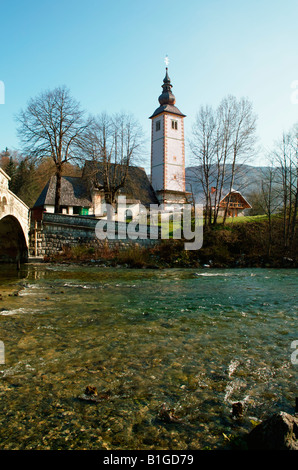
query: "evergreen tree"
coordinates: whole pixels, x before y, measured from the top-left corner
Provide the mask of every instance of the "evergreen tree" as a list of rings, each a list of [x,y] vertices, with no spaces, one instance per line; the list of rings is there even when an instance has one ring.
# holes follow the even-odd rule
[[[36,180],[36,171],[34,163],[27,158],[21,160],[17,168],[15,179],[15,194],[23,200],[27,205],[31,207],[34,203],[36,199],[36,195],[38,191],[38,186]]]
[[[10,156],[7,164],[4,169],[4,170],[11,179],[10,180],[9,185],[9,189],[14,192],[15,192],[16,187],[15,185],[16,179],[16,175],[17,169],[16,164],[12,156]]]

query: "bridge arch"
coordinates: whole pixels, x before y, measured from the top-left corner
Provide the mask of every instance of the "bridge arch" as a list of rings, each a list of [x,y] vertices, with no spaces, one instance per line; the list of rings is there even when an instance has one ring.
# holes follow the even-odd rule
[[[11,215],[8,215],[3,217],[0,221],[0,262],[13,262],[22,263],[28,261],[28,247],[25,234],[21,225],[17,218]]]
[[[10,178],[0,167],[0,262],[16,262],[19,264],[28,260],[29,218],[29,207],[9,189],[9,184]]]

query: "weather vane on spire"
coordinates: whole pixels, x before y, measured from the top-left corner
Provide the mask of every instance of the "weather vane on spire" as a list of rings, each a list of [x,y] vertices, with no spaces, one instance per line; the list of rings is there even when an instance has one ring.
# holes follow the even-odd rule
[[[164,60],[166,67],[168,67],[169,63],[169,59],[167,54]]]

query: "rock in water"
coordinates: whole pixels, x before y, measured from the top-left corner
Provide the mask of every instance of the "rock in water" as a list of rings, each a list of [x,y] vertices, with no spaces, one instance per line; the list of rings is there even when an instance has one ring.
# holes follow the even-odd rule
[[[238,418],[242,417],[243,413],[243,404],[241,402],[237,402],[232,404],[232,415],[237,418]]]
[[[174,410],[166,408],[165,404],[163,404],[158,416],[161,420],[167,423],[180,423],[181,421],[178,417],[174,415]]]
[[[298,450],[298,418],[284,412],[273,414],[273,415],[255,427],[248,435],[246,439],[249,449],[254,450]]]
[[[88,402],[94,402],[96,403],[102,400],[107,400],[111,397],[111,392],[109,391],[102,393],[98,393],[96,387],[91,386],[87,386],[85,390],[84,394],[78,396],[78,399]]]
[[[98,395],[96,387],[91,386],[87,386],[85,390],[85,395],[92,396],[96,396]]]

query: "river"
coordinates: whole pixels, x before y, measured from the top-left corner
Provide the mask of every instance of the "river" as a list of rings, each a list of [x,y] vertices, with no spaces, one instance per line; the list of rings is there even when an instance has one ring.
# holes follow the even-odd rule
[[[61,449],[154,450],[218,449],[235,437],[246,433],[269,413],[283,411],[293,414],[297,392],[297,365],[291,361],[291,343],[297,339],[297,271],[265,269],[142,269],[108,268],[95,266],[28,264],[17,274],[13,267],[0,266],[0,340],[4,350],[0,373],[0,449]],[[87,386],[97,387],[97,403],[79,399]],[[232,417],[232,403],[241,401],[244,407],[243,418]]]

